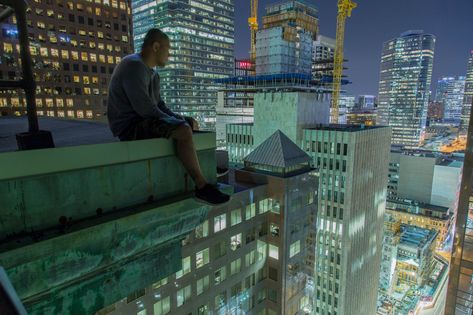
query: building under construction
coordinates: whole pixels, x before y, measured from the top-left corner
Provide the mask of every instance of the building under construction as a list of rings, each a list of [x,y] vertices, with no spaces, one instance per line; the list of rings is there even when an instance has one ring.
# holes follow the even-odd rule
[[[332,74],[329,69],[333,70],[333,53],[328,57],[318,61],[319,68],[314,71],[314,43],[318,36],[319,25],[317,8],[311,3],[301,0],[291,0],[268,5],[266,9],[266,14],[263,18],[263,29],[258,31],[256,35],[256,54],[254,70],[254,74],[244,69],[253,69],[252,60],[240,60],[235,63],[235,77],[216,80],[226,86],[218,93],[217,116],[217,143],[220,148],[224,148],[226,141],[225,135],[227,124],[245,123],[252,123],[254,113],[253,109],[254,95],[261,92],[303,92],[316,94],[315,100],[324,102],[328,101],[332,90]],[[348,84],[347,79],[341,83]]]

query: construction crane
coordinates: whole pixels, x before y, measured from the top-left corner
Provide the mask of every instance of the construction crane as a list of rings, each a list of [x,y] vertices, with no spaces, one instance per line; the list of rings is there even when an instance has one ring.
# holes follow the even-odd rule
[[[251,2],[251,15],[248,19],[248,23],[250,28],[251,36],[251,37],[250,61],[254,63],[256,58],[256,34],[258,30],[257,11],[258,13],[258,0],[250,0]]]
[[[338,0],[338,14],[337,19],[336,40],[336,44],[334,60],[333,85],[332,103],[331,108],[332,108],[331,123],[338,123],[339,111],[339,101],[341,89],[341,82],[343,70],[344,54],[344,48],[345,26],[347,17],[350,17],[353,9],[357,7],[357,5],[354,1],[350,0]]]

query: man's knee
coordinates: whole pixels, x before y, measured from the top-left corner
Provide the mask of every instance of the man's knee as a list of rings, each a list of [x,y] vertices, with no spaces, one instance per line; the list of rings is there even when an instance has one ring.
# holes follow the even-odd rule
[[[182,124],[174,130],[171,136],[173,138],[177,140],[187,140],[192,138],[192,131],[191,127],[187,124]]]

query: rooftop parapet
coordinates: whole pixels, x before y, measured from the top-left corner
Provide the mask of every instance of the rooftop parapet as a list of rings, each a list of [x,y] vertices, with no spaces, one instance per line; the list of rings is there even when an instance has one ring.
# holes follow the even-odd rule
[[[193,183],[174,154],[174,143],[164,139],[149,140],[76,146],[28,151],[7,152],[0,155],[0,265],[4,267],[29,314],[91,314],[142,288],[147,287],[181,268],[181,240],[206,218],[210,207],[196,202],[191,198]],[[193,136],[204,175],[210,179],[216,179],[215,133],[200,133]]]

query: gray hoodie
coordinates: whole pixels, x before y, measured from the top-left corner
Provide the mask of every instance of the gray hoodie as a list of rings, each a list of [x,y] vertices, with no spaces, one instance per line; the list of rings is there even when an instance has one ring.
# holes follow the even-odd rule
[[[160,96],[160,79],[158,73],[146,65],[139,54],[133,54],[125,57],[116,67],[113,73],[110,81],[107,107],[107,114],[110,127],[114,136],[118,136],[132,124],[137,122],[145,118],[162,118],[170,121],[175,120],[183,120],[183,117],[171,111],[162,100]]]

